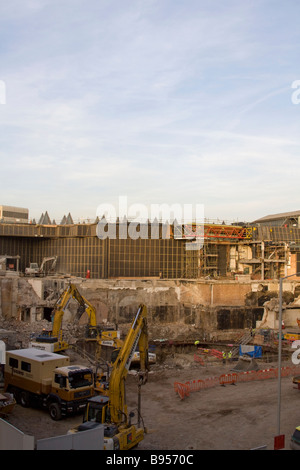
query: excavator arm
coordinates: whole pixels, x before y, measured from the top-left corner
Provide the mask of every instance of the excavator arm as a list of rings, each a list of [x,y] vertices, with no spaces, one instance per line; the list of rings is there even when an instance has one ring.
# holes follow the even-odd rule
[[[144,427],[140,427],[140,389],[142,384],[146,383],[147,379],[148,365],[148,341],[147,318],[147,310],[144,305],[140,305],[126,338],[113,364],[112,371],[110,376],[108,393],[97,395],[88,400],[87,406],[84,414],[83,423],[69,431],[69,434],[84,431],[95,428],[100,424],[104,424],[104,450],[128,450],[134,447],[144,439],[144,435],[146,431]],[[139,346],[140,365],[141,369],[139,375],[139,384],[138,426],[132,424],[131,419],[135,414],[129,413],[129,420],[125,398],[125,381],[135,350]]]
[[[96,312],[94,308],[79,292],[76,286],[71,283],[66,290],[62,294],[58,300],[55,307],[52,315],[53,319],[52,336],[61,336],[62,319],[69,302],[72,298],[78,302],[79,306],[79,311],[78,313],[79,319],[85,310],[89,318],[89,337],[95,337],[97,333]]]
[[[148,366],[148,339],[147,316],[147,310],[145,305],[140,305],[123,345],[114,363],[109,383],[109,396],[111,420],[114,423],[119,425],[123,423],[127,425],[127,408],[125,400],[125,382],[136,347],[139,346],[140,354],[140,364],[139,381],[144,384],[147,380]]]
[[[40,273],[43,274],[44,274],[44,267],[48,262],[52,261],[52,264],[50,268],[49,267],[49,271],[53,271],[56,265],[57,261],[57,256],[53,256],[55,257],[47,257],[43,258],[42,263],[40,267]]]
[[[87,341],[96,341],[100,348],[99,354],[96,357],[100,356],[101,350],[101,344],[105,345],[108,340],[114,340],[115,347],[120,347],[119,332],[115,330],[108,328],[108,330],[100,330],[97,325],[96,311],[94,307],[81,295],[76,286],[70,283],[60,296],[55,305],[52,314],[52,327],[51,331],[45,331],[32,342],[31,343],[32,347],[41,347],[40,343],[44,343],[41,349],[45,349],[45,343],[48,343],[48,350],[55,352],[66,350],[70,347],[67,342],[63,341],[62,326],[62,320],[70,300],[73,299],[78,303],[78,309],[75,321],[78,321],[84,312],[86,312],[89,318],[88,329],[85,339]]]
[[[62,294],[56,303],[56,304],[52,313],[52,319],[53,323],[52,328],[52,336],[57,337],[61,336],[61,331],[62,319],[71,296],[70,289],[71,291],[71,284]]]
[[[87,299],[84,298],[79,292],[77,288],[73,286],[72,296],[78,303],[80,307],[78,311],[78,318],[80,318],[83,313],[86,312],[89,318],[89,331],[88,336],[92,338],[96,337],[97,335],[97,329],[96,312],[94,308]]]

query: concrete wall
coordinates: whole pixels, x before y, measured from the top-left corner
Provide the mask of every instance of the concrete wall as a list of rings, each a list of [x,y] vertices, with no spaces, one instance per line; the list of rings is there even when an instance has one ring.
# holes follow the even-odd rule
[[[291,274],[292,273],[297,273],[297,254],[295,253],[290,255],[290,269],[288,269],[287,275]],[[299,279],[300,277],[300,275],[290,278],[293,279]]]
[[[0,450],[4,451],[5,450],[34,450],[35,441],[34,436],[30,436],[25,434],[16,428],[14,427],[4,420],[0,419]]]
[[[140,303],[147,305],[149,325],[152,336],[159,337],[163,335],[178,339],[192,334],[201,335],[218,331],[255,327],[257,321],[261,320],[263,315],[263,303],[273,296],[278,296],[278,281],[272,281],[258,282],[254,281],[174,280],[138,280],[100,280],[76,278],[67,279],[41,278],[36,280],[0,278],[0,319],[18,318],[18,311],[27,305],[32,312],[43,311],[43,306],[53,307],[60,291],[64,289],[70,281],[76,284],[82,295],[88,299],[95,308],[98,323],[109,322],[126,327],[132,320]],[[77,305],[70,305],[64,316],[64,325],[69,322],[74,322]],[[287,281],[284,285],[284,290],[293,294],[298,283]],[[78,324],[84,324],[88,322],[88,316],[83,314]],[[41,319],[39,315],[32,314],[29,321],[37,321]],[[54,294],[46,298],[46,292]]]
[[[244,283],[229,281],[214,281],[144,280],[84,280],[77,285],[82,293],[94,306],[98,305],[97,314],[99,322],[107,320],[120,325],[130,323],[135,314],[140,303],[146,304],[148,311],[149,328],[152,339],[159,339],[166,336],[177,340],[190,338],[194,335],[202,337],[208,333],[214,335],[216,330],[224,330],[244,328],[255,326],[257,320],[261,319],[264,309],[246,305],[246,295],[252,292],[252,282]]]
[[[97,428],[73,434],[68,434],[45,439],[37,440],[36,450],[45,450],[49,451],[54,450],[90,450],[103,451],[104,443],[104,426],[100,424]]]
[[[98,428],[75,434],[65,435],[45,439],[37,440],[35,444],[35,437],[25,434],[4,420],[0,419],[0,451],[11,450],[74,450],[103,450],[104,440],[104,426],[100,425]]]
[[[18,278],[2,278],[0,284],[0,317],[3,316],[16,317],[17,313],[17,306],[18,284]]]

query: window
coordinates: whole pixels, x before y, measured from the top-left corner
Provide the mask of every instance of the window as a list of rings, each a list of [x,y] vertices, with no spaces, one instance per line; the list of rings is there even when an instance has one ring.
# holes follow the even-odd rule
[[[55,374],[55,380],[54,378],[55,383],[57,383],[60,387],[61,388],[65,388],[66,386],[66,377],[61,375],[62,374]]]
[[[13,368],[18,368],[18,360],[14,358],[10,357],[9,360],[9,366]]]
[[[25,371],[26,372],[31,372],[31,363],[25,362],[26,361],[21,361],[21,370]]]
[[[83,372],[71,373],[69,375],[69,380],[70,388],[74,389],[77,388],[84,387],[92,385],[93,381],[92,373],[87,371]]]
[[[24,219],[28,219],[28,213],[26,212],[19,212],[4,210],[2,210],[2,216],[5,217],[15,218]]]

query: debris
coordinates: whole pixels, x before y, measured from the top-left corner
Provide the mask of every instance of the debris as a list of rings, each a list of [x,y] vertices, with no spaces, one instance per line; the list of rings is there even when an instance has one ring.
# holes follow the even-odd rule
[[[9,393],[1,393],[0,396],[0,418],[2,415],[2,417],[12,412],[15,406],[16,402],[13,395]]]
[[[237,371],[244,371],[259,370],[259,367],[255,359],[247,357],[241,356],[240,356],[238,361],[235,367],[230,370]]]

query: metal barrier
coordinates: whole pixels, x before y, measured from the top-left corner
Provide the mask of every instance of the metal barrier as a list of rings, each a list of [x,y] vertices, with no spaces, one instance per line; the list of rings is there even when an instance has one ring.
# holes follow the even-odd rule
[[[260,380],[273,379],[278,377],[278,368],[269,368],[256,371],[248,371],[237,373],[233,373],[223,374],[220,376],[211,377],[203,379],[193,380],[184,383],[176,382],[174,384],[174,391],[179,394],[180,398],[183,399],[192,392],[193,392],[220,385],[224,386],[230,384],[235,384],[239,382],[246,382]],[[300,366],[292,365],[294,366],[281,367],[281,377],[288,377],[296,374],[300,374]]]
[[[196,354],[194,354],[194,361],[197,362],[198,362],[202,365],[204,365],[204,362],[202,357]]]
[[[219,377],[219,381],[220,385],[230,384],[234,384],[236,383],[238,379],[238,375],[235,373],[231,373],[229,374],[223,374]]]
[[[175,392],[179,394],[180,398],[183,399],[186,397],[184,396],[189,396],[189,388],[186,384],[178,383],[180,382],[175,382],[174,385]]]
[[[196,353],[194,355],[194,361],[197,362],[203,362],[202,356],[206,357],[211,356],[221,359],[223,358],[223,354],[221,351],[214,349],[212,349],[198,348]]]
[[[239,378],[239,382],[246,382],[254,380],[257,380],[257,371],[253,371],[255,370],[251,371],[245,371],[238,374]]]

